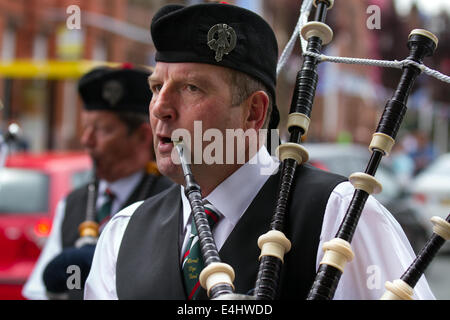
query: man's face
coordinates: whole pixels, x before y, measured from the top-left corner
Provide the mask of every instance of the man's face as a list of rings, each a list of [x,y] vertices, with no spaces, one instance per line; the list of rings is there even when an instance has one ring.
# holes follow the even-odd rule
[[[129,135],[127,126],[121,121],[115,113],[107,111],[83,111],[82,118],[83,133],[81,138],[81,142],[96,164],[96,173],[97,177],[111,181],[124,177],[129,173],[127,167],[133,159],[135,153],[139,149],[138,140],[133,134]]]
[[[206,64],[194,63],[164,63],[158,62],[153,73],[149,78],[149,82],[153,95],[150,105],[150,120],[153,132],[156,157],[161,173],[171,178],[178,183],[182,183],[182,175],[179,167],[174,165],[171,158],[173,146],[170,140],[172,133],[175,129],[185,129],[190,133],[192,145],[195,139],[202,139],[202,137],[194,136],[194,121],[201,121],[202,133],[211,128],[219,129],[225,137],[225,129],[243,128],[245,115],[242,106],[231,106],[231,92],[226,69],[221,67]],[[201,174],[201,170],[192,168]],[[203,147],[209,143],[202,142]]]

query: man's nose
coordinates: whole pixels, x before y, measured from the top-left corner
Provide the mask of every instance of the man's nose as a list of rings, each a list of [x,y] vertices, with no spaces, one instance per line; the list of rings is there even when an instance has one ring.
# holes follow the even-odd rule
[[[177,115],[176,109],[177,101],[176,94],[169,88],[163,87],[158,94],[154,95],[152,100],[150,104],[150,112],[152,116],[160,120],[166,121],[175,119]]]
[[[90,148],[94,147],[95,143],[95,133],[93,128],[85,128],[83,131],[82,135],[80,140],[82,145],[86,148]]]

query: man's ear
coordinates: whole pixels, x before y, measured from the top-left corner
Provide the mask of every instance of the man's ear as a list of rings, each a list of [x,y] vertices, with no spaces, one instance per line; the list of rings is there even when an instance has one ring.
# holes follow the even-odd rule
[[[262,91],[256,91],[249,96],[246,100],[247,107],[246,122],[246,130],[251,128],[257,131],[263,127],[267,114],[269,102],[269,98],[266,92]]]

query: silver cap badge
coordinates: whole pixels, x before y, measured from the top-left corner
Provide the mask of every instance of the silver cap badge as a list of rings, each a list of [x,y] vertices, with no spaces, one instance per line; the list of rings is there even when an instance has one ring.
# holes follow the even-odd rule
[[[222,59],[224,54],[228,54],[235,48],[236,44],[237,37],[234,29],[226,24],[215,24],[208,32],[207,39],[207,43],[210,49],[216,51],[215,60],[219,63]]]
[[[116,106],[116,105],[120,100],[123,97],[124,91],[123,87],[121,83],[115,80],[111,80],[107,82],[106,82],[103,87],[102,96],[105,100],[109,102],[112,107]]]

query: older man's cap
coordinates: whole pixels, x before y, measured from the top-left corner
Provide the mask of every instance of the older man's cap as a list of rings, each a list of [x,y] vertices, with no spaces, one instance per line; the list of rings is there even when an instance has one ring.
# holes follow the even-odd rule
[[[92,70],[84,75],[80,80],[78,84],[78,90],[83,101],[86,110],[103,110],[117,112],[133,112],[137,113],[148,114],[148,107],[152,96],[148,86],[148,78],[150,71],[143,69],[124,67],[118,68],[100,67]]]
[[[279,121],[279,114],[275,104],[276,70],[278,55],[278,48],[275,36],[271,28],[265,20],[254,12],[233,5],[225,4],[208,3],[189,6],[175,5],[167,5],[163,7],[154,15],[151,25],[151,33],[154,44],[157,50],[155,60],[163,62],[188,62],[205,63],[234,69],[247,74],[263,83],[268,89],[273,101],[273,109],[269,128],[276,128]]]

